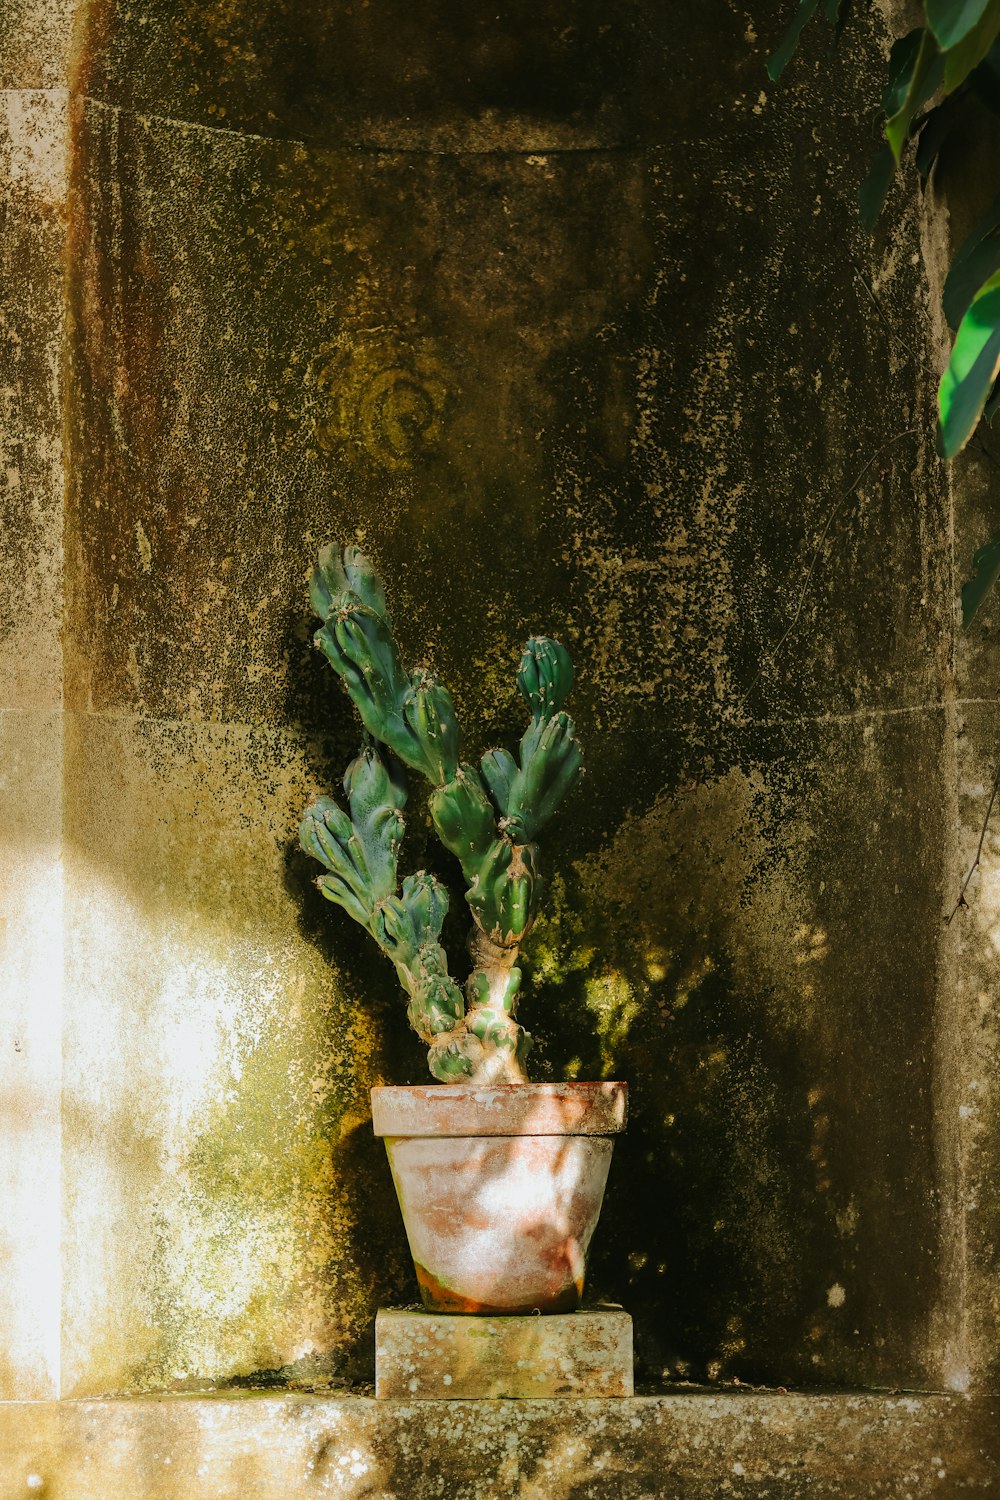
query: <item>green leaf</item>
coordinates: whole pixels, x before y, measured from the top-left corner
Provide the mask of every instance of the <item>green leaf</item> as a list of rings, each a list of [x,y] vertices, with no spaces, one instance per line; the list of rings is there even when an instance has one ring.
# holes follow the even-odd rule
[[[897,47],[907,43],[906,62],[891,80],[885,102],[887,118],[885,128],[885,135],[897,163],[917,109],[940,87],[944,69],[944,61],[931,32],[924,30],[917,33],[919,39],[914,52],[912,45],[913,32]],[[892,57],[897,54],[894,46]]]
[[[977,97],[993,114],[1000,115],[1000,44],[995,42],[983,60],[969,75],[969,82]]]
[[[882,99],[882,111],[887,116],[891,116],[901,107],[908,91],[924,33],[923,28],[916,28],[894,42],[890,52],[888,67],[888,78]]]
[[[915,157],[915,163],[923,187],[927,182],[933,165],[945,142],[956,127],[963,112],[968,95],[966,88],[960,88],[957,92],[947,97],[941,104],[930,110],[914,128],[920,128]]]
[[[949,48],[944,56],[943,86],[945,93],[952,93],[988,55],[1000,31],[1000,0],[990,0],[980,21],[964,37],[961,42]]]
[[[929,26],[942,50],[947,50],[958,44],[982,19],[990,0],[924,0],[924,7]]]
[[[972,559],[973,577],[963,584],[961,594],[963,628],[968,628],[983,603],[1000,575],[1000,532],[985,545],[976,551]]]
[[[983,417],[986,422],[991,425],[1000,407],[1000,383],[995,385],[992,393],[984,408]]]
[[[945,282],[942,294],[942,304],[949,326],[956,329],[980,288],[1000,267],[1000,196],[998,196],[967,237],[957,252]]]
[[[767,63],[767,72],[772,81],[777,81],[796,49],[801,32],[814,15],[818,7],[819,0],[800,0],[799,8],[778,47]]]
[[[896,164],[892,151],[886,143],[879,150],[874,159],[869,173],[859,191],[859,204],[861,220],[865,228],[870,231],[874,229],[895,174]]]
[[[941,381],[938,398],[939,416],[939,448],[943,457],[951,458],[965,446],[979,421],[1000,369],[1000,274],[994,274],[980,289],[962,320],[957,333],[950,361]]]

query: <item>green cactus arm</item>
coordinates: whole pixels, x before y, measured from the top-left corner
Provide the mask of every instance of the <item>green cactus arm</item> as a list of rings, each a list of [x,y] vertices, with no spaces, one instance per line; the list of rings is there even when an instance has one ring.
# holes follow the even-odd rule
[[[494,812],[475,768],[464,763],[458,767],[453,778],[445,784],[434,789],[429,796],[429,808],[436,832],[447,849],[459,859],[467,879],[471,881],[479,871],[480,863],[498,836]]]
[[[305,851],[331,869],[339,869],[343,860],[347,857],[347,850],[353,830],[349,819],[332,797],[324,795],[314,801],[303,814],[300,829],[300,843]]]
[[[433,791],[428,802],[435,828],[444,846],[458,858],[468,884],[466,898],[477,924],[501,946],[515,945],[527,931],[534,916],[540,891],[536,847],[525,840],[519,845],[505,833],[497,829],[493,807],[473,766],[461,765],[453,781]]]
[[[315,612],[324,623],[331,614],[359,602],[384,618],[391,625],[384,589],[372,564],[356,547],[332,544],[321,548],[310,581],[310,598]]]
[[[429,673],[421,672],[408,677],[403,668],[386,606],[384,590],[371,563],[355,548],[327,548],[322,549],[310,583],[311,604],[323,623],[313,640],[343,680],[369,734],[386,745],[407,765],[423,773],[435,785],[451,780],[457,768],[459,732],[451,694]]]
[[[316,885],[325,898],[341,906],[358,923],[370,931],[370,913],[362,898],[358,896],[352,885],[341,876],[334,874],[327,874],[317,878]]]
[[[449,903],[447,890],[434,876],[421,871],[406,878],[401,893],[381,902],[373,915],[373,932],[380,945],[397,966],[410,967],[415,963],[420,949],[428,944],[437,944]]]
[[[373,914],[379,902],[395,892],[397,884],[397,857],[404,829],[402,810],[406,800],[406,790],[400,769],[369,746],[349,766],[343,782],[349,798],[350,817],[328,796],[320,797],[304,811],[298,838],[303,849],[323,864],[330,873],[317,882],[324,895],[342,906],[371,932]]]
[[[443,1033],[435,1037],[428,1051],[428,1065],[433,1076],[442,1083],[457,1083],[480,1078],[487,1059],[487,1053],[480,1039],[464,1029],[455,1034]]]
[[[516,845],[533,842],[576,780],[583,761],[575,736],[573,721],[562,710],[573,681],[573,665],[568,653],[558,642],[546,637],[531,637],[524,648],[517,679],[520,692],[531,709],[532,717],[519,746],[520,766],[506,751],[491,751],[483,758],[482,771],[501,816],[501,828]]]
[[[531,709],[533,718],[545,722],[563,707],[572,685],[574,672],[572,661],[567,651],[559,642],[547,637],[531,637],[525,645],[517,677],[518,688]]]
[[[343,680],[366,729],[377,739],[387,744],[408,764],[410,759],[402,752],[408,748],[409,732],[403,720],[402,708],[410,687],[409,679],[403,670],[394,638],[386,619],[357,602],[330,616],[313,639]]]
[[[300,825],[299,838],[301,847],[324,865],[329,873],[319,878],[317,884],[326,898],[344,907],[354,919],[370,930],[374,901],[370,887],[369,874],[362,847],[347,816],[330,797],[321,797],[306,809]]]
[[[398,855],[405,827],[402,810],[406,803],[407,791],[401,768],[391,758],[382,756],[372,747],[367,747],[349,766],[344,778],[344,788],[348,795],[353,836],[360,848],[367,874],[367,885],[373,906],[396,892]]]
[[[443,951],[433,946],[422,952],[419,961],[410,971],[411,988],[407,1015],[413,1029],[425,1042],[430,1043],[436,1035],[453,1031],[463,1018],[465,1009],[461,990],[446,972],[441,973],[430,962],[435,951],[443,955]]]
[[[459,731],[451,693],[428,672],[415,673],[403,704],[402,715],[414,742],[420,746],[421,768],[435,786],[453,780],[458,767]]]
[[[487,1056],[482,1039],[467,1029],[463,992],[448,973],[447,957],[438,940],[448,908],[447,890],[432,876],[422,871],[408,877],[397,894],[396,860],[402,835],[406,789],[400,768],[367,746],[349,767],[344,779],[352,815],[348,817],[331,797],[322,797],[305,810],[300,829],[300,846],[327,868],[316,882],[324,897],[340,905],[373,936],[393,963],[408,999],[407,1016],[416,1033],[429,1045],[428,1061],[434,1076],[448,1081],[476,1075]]]
[[[506,819],[502,824],[516,843],[532,841],[553,815],[562,799],[573,786],[581,769],[582,755],[574,734],[574,723],[564,712],[558,712],[544,724],[529,726],[521,743],[521,766],[509,786]]]
[[[537,849],[534,844],[514,845],[508,837],[500,836],[493,843],[482,859],[466,893],[466,898],[478,926],[501,948],[515,947],[529,930],[538,907],[542,886],[537,860]]]
[[[510,787],[518,771],[518,766],[512,755],[504,748],[488,750],[483,756],[480,763],[480,772],[496,811],[502,817],[507,815]]]
[[[411,1024],[420,1036],[428,1042],[438,1033],[453,1029],[464,1017],[464,1001],[460,990],[448,973],[447,957],[438,940],[449,903],[447,891],[434,876],[421,871],[404,880],[401,894],[382,901],[374,914],[373,932],[380,945],[394,963],[404,989],[410,998],[408,1013]]]

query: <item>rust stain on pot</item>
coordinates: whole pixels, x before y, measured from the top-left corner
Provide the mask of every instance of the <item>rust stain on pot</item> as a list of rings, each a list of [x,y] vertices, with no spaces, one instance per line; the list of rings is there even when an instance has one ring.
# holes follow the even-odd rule
[[[567,1284],[548,1299],[539,1297],[521,1304],[512,1304],[506,1301],[501,1304],[485,1303],[463,1296],[446,1285],[415,1260],[414,1266],[424,1306],[433,1312],[488,1316],[493,1315],[510,1316],[532,1314],[556,1314],[572,1312],[579,1307],[582,1299],[584,1282],[582,1277]],[[565,1251],[565,1259],[569,1261],[569,1246]]]

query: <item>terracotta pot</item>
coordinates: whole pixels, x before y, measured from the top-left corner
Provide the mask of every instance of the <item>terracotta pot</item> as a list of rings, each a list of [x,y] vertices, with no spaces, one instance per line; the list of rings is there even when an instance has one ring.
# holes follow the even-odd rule
[[[444,1084],[372,1089],[374,1133],[383,1136],[425,1307],[441,1312],[499,1314],[564,1312],[579,1306],[583,1291],[587,1251],[601,1208],[615,1135],[625,1128],[628,1086],[619,1082],[473,1086]]]

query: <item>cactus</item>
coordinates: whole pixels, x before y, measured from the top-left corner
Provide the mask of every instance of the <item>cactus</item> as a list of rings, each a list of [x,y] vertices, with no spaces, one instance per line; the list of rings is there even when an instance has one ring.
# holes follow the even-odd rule
[[[367,741],[343,778],[348,812],[326,795],[305,810],[299,842],[327,871],[316,882],[322,893],[362,924],[394,964],[408,1002],[407,1019],[427,1046],[430,1071],[439,1081],[523,1082],[531,1038],[515,1017],[521,981],[517,949],[535,920],[543,887],[535,839],[579,776],[581,758],[572,720],[562,709],[574,679],[571,659],[561,644],[544,637],[531,638],[524,649],[516,683],[532,714],[515,759],[505,748],[486,751],[477,767],[459,760],[460,735],[451,694],[431,673],[404,671],[382,585],[371,563],[355,547],[321,549],[310,583],[311,605],[322,623],[313,640],[343,681],[361,719]],[[448,892],[434,876],[421,871],[399,883],[398,856],[404,831],[408,767],[430,781],[429,810],[436,833],[461,866],[473,924],[469,945],[473,967],[463,991],[450,974],[440,936],[448,905]]]

